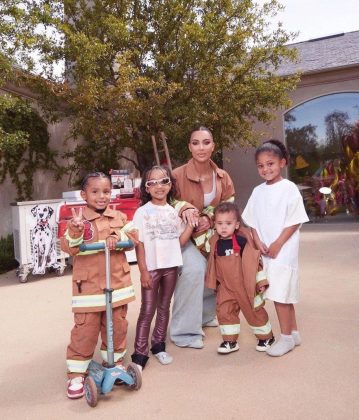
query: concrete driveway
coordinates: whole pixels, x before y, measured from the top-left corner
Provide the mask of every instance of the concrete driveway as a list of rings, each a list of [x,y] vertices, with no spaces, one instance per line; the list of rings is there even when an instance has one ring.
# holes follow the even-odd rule
[[[169,343],[168,350],[174,357],[173,365],[163,366],[151,358],[144,372],[142,390],[131,391],[123,387],[116,387],[108,396],[100,398],[97,408],[89,408],[84,399],[72,401],[65,396],[66,381],[65,352],[72,323],[70,286],[71,272],[60,278],[51,275],[32,278],[25,284],[20,284],[12,271],[0,277],[0,318],[1,322],[0,359],[0,419],[11,420],[73,419],[180,420],[242,419],[247,420],[350,420],[359,418],[359,319],[358,314],[359,292],[359,223],[338,225],[322,224],[305,226],[302,230],[301,243],[301,302],[297,306],[297,315],[304,344],[282,358],[273,358],[255,351],[255,340],[243,320],[239,352],[221,356],[215,352],[221,337],[216,328],[206,328],[205,349],[180,349]],[[128,361],[133,348],[134,331],[140,303],[139,299],[129,307]],[[276,335],[278,327],[272,303],[268,301],[267,305]],[[132,268],[133,279],[139,295],[138,269],[135,264]]]

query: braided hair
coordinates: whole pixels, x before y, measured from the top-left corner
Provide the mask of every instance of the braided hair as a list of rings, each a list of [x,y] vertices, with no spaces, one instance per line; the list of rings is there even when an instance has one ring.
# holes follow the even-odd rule
[[[109,181],[112,185],[110,176],[102,172],[94,171],[95,172],[91,172],[86,175],[85,176],[82,181],[80,187],[82,191],[85,191],[90,179],[93,178],[105,178],[109,180]]]

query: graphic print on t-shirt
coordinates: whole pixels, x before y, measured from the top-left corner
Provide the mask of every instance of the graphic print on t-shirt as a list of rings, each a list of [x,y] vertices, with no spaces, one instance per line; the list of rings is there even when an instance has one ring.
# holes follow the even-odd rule
[[[217,242],[217,255],[220,256],[229,256],[233,254],[234,254],[233,245],[232,239],[219,239]],[[236,235],[236,239],[238,244],[240,248],[240,254],[242,257],[243,250],[246,244],[247,240],[243,237],[239,235]]]
[[[145,213],[144,218],[144,226],[150,240],[156,240],[154,239],[165,240],[178,238],[179,236],[177,225],[177,215],[171,212],[158,212],[155,216],[151,215],[151,217]]]

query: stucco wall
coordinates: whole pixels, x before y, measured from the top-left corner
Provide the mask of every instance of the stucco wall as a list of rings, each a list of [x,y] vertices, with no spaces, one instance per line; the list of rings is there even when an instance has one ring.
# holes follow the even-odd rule
[[[342,92],[359,92],[359,65],[348,68],[303,75],[301,81],[297,88],[291,95],[292,103],[292,108],[302,103],[320,96]],[[234,181],[236,191],[237,201],[240,207],[244,208],[253,188],[261,182],[262,182],[257,172],[254,160],[254,148],[250,148],[246,149],[238,147],[232,150],[224,150],[224,167],[230,174]],[[261,133],[261,141],[271,138],[275,138],[284,142],[284,128],[283,115],[290,109],[279,109],[275,115],[275,119],[268,125],[258,123],[254,125],[254,131]]]
[[[68,185],[68,177],[66,176],[59,181],[55,181],[53,172],[48,171],[38,171],[35,175],[33,181],[34,190],[33,193],[33,200],[44,200],[57,198],[61,198],[61,192],[71,189]],[[14,186],[8,176],[4,183],[0,184],[0,213],[1,217],[0,230],[0,237],[2,237],[12,233],[11,203],[15,202],[17,194],[15,186]],[[69,123],[65,121],[48,126],[48,130],[50,135],[50,148],[61,151],[64,138],[67,136],[69,128]]]
[[[69,176],[64,176],[61,180],[56,181],[52,172],[43,170],[36,173],[33,180],[33,201],[55,199],[62,197],[62,192],[76,189],[76,187],[71,186],[69,181]],[[11,203],[15,202],[17,194],[16,189],[8,177],[4,183],[0,184],[0,214],[1,218],[0,229],[0,238],[12,233],[12,214]],[[49,144],[51,149],[56,150],[61,154],[65,150],[72,150],[76,145],[69,139],[64,146],[64,140],[69,137],[70,127],[70,121],[64,120],[58,123],[48,125],[48,131],[50,136],[50,140]],[[12,85],[8,85],[0,89],[0,95],[7,93],[15,94],[31,101],[34,107],[37,108],[36,103],[36,98],[33,93],[26,89]],[[112,169],[128,169],[133,172],[133,164],[122,158],[118,164],[118,168]],[[129,150],[124,150],[124,153],[132,159],[136,159],[134,153]],[[57,162],[61,165],[61,159],[59,155]],[[138,172],[134,172],[134,176],[139,176]]]

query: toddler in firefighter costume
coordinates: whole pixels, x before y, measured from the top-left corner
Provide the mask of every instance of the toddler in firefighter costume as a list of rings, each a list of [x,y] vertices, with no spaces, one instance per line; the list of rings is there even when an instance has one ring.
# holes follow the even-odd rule
[[[127,221],[126,215],[112,209],[108,206],[111,196],[111,182],[108,176],[100,172],[95,172],[87,175],[84,179],[81,186],[81,196],[87,205],[82,213],[81,209],[78,214],[72,209],[73,218],[68,222],[67,229],[61,241],[61,249],[73,256],[73,279],[72,283],[73,293],[72,306],[75,324],[71,332],[71,340],[67,350],[67,361],[68,375],[67,396],[72,399],[82,397],[84,393],[84,379],[98,340],[99,333],[101,333],[101,355],[105,364],[107,357],[106,315],[105,308],[105,259],[103,251],[93,251],[79,252],[79,245],[84,242],[88,243],[106,241],[111,251],[111,285],[114,290],[112,300],[113,312],[114,356],[116,364],[120,365],[126,351],[126,336],[128,323],[126,319],[127,304],[135,299],[133,287],[130,276],[130,268],[123,251],[115,250],[116,243],[120,240],[134,239],[133,234],[129,233],[131,226]]]
[[[252,238],[244,229],[239,232],[240,224],[240,214],[234,203],[225,202],[218,205],[215,210],[214,219],[216,233],[210,240],[210,253],[208,263],[208,269],[206,277],[206,287],[217,290],[216,307],[217,316],[223,341],[218,348],[218,353],[225,354],[239,350],[239,346],[237,341],[240,330],[239,312],[242,312],[257,339],[256,351],[264,351],[272,345],[274,341],[271,325],[269,321],[267,312],[264,308],[263,292],[269,286],[262,269],[260,251],[254,248],[254,243]]]

